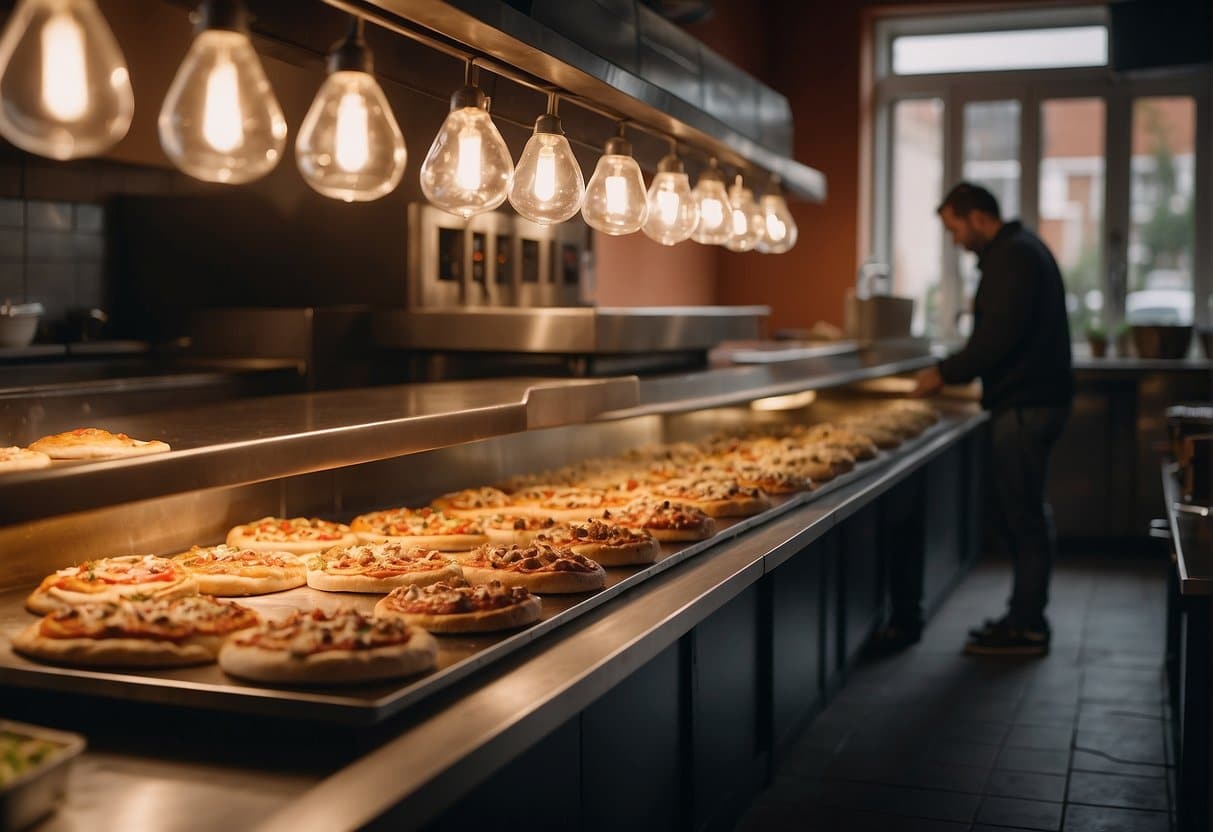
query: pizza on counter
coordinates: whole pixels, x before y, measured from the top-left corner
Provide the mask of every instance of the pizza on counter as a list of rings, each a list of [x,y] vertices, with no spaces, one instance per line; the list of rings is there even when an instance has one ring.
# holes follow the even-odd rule
[[[615,566],[654,563],[660,554],[660,543],[652,534],[642,529],[638,530],[601,519],[590,519],[584,522],[572,522],[559,524],[534,536],[533,543],[560,548],[566,548],[577,554],[583,555],[604,566]]]
[[[472,586],[460,578],[449,581],[422,586],[402,587],[395,589],[377,603],[374,613],[377,618],[399,617],[409,624],[433,633],[479,633],[518,628],[538,620],[541,613],[541,600],[524,587],[504,585],[497,581]]]
[[[660,541],[698,541],[712,537],[716,531],[716,524],[712,517],[694,506],[669,500],[649,497],[641,497],[620,508],[606,510],[600,515],[602,519],[630,528],[644,529]]]
[[[311,556],[307,559],[306,582],[311,588],[333,592],[387,593],[398,587],[429,584],[461,578],[463,572],[453,559],[435,550],[396,541],[339,546]]]
[[[15,446],[9,447],[0,447],[0,473],[9,471],[32,470],[49,466],[51,462],[50,456],[43,452]]]
[[[194,578],[202,594],[221,596],[247,596],[273,593],[305,585],[307,570],[301,558],[288,552],[268,552],[220,544],[207,547],[194,546],[188,551],[175,556],[171,559],[185,568]]]
[[[398,618],[381,618],[346,609],[329,613],[318,609],[308,613],[296,612],[283,619],[267,621],[230,639],[220,650],[218,659],[221,669],[235,677],[261,682],[346,685],[391,679],[417,674],[435,668],[437,660],[437,642],[429,633]]]
[[[627,488],[605,489],[542,485],[515,492],[512,496],[518,509],[553,517],[559,520],[570,519],[581,519],[608,508],[622,506],[634,499],[637,494]]]
[[[556,525],[558,521],[551,516],[540,514],[501,513],[481,517],[480,522],[490,543],[503,544],[529,544],[536,534]]]
[[[430,505],[434,509],[454,517],[480,517],[484,515],[508,511],[513,505],[511,497],[503,491],[490,487],[481,487],[445,494],[433,500]]]
[[[743,517],[756,515],[772,507],[772,501],[759,489],[742,485],[734,479],[698,477],[693,479],[673,480],[651,487],[650,492],[654,497],[671,500],[697,508],[712,517]]]
[[[110,666],[160,668],[203,664],[215,661],[224,642],[231,635],[255,626],[259,619],[253,611],[232,602],[201,595],[173,598],[150,598],[140,595],[131,595],[115,601],[87,602],[52,612],[14,637],[13,646],[17,652],[34,659],[77,666]]]
[[[605,571],[599,563],[565,548],[536,543],[525,546],[512,545],[506,546],[489,544],[478,547],[461,563],[465,579],[474,584],[496,581],[507,587],[522,587],[538,594],[559,594],[589,592],[605,587]]]
[[[286,552],[303,555],[312,553],[338,545],[349,545],[357,542],[357,537],[347,525],[314,518],[298,517],[292,518],[264,517],[257,521],[236,526],[229,531],[226,541],[229,546],[266,552]]]
[[[115,602],[124,596],[135,595],[159,601],[199,594],[198,583],[185,567],[168,559],[151,555],[129,555],[89,560],[79,565],[58,570],[45,578],[26,600],[26,607],[33,613],[44,614],[77,604],[89,602]]]
[[[447,551],[463,551],[486,542],[488,538],[479,522],[471,518],[448,516],[443,512],[427,507],[415,509],[401,507],[363,514],[351,521],[351,528],[361,542],[387,541]]]
[[[69,460],[119,458],[166,452],[170,450],[170,445],[160,440],[138,440],[121,433],[115,434],[99,428],[79,428],[74,430],[39,438],[29,446],[30,450],[43,453],[52,459]]]

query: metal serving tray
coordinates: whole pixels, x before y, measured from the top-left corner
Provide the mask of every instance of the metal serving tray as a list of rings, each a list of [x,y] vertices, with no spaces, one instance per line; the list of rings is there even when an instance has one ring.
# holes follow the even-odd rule
[[[683,546],[664,544],[659,560],[650,566],[607,568],[607,587],[591,595],[544,595],[542,620],[520,632],[474,636],[441,636],[437,670],[414,679],[354,687],[276,687],[253,685],[229,678],[216,665],[170,670],[144,671],[117,670],[105,671],[60,667],[31,662],[13,652],[7,638],[0,647],[0,685],[43,690],[47,689],[177,705],[349,724],[372,724],[386,719],[440,691],[677,564],[792,509],[819,498],[886,467],[929,441],[950,422],[946,419],[895,450],[880,455],[815,490],[781,498],[766,512],[734,522],[725,521],[713,538]],[[305,587],[285,592],[239,600],[262,613],[275,614],[299,608],[330,608],[345,604],[369,611],[381,595],[322,592]],[[28,589],[0,594],[0,633],[10,636],[36,620],[23,608]]]
[[[72,763],[85,749],[85,739],[77,734],[48,729],[28,724],[0,719],[0,733],[6,732],[49,742],[61,746],[61,750],[39,765],[4,786],[0,786],[0,830],[16,830],[29,826],[53,810],[66,791],[68,774]]]

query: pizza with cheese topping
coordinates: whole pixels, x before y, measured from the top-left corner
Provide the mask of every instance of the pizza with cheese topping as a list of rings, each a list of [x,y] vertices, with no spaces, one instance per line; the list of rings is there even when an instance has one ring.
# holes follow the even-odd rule
[[[711,517],[742,517],[755,515],[772,507],[772,501],[759,489],[742,485],[732,478],[711,478],[699,477],[694,479],[674,480],[650,487],[650,493],[655,497],[677,501],[700,509]]]
[[[51,458],[45,453],[15,446],[9,447],[0,447],[0,472],[30,470],[46,467],[51,464]]]
[[[194,546],[187,552],[175,556],[172,560],[185,568],[197,581],[200,593],[221,596],[244,596],[265,594],[293,588],[306,583],[307,569],[301,558],[288,552],[269,552],[220,544],[208,547]]]
[[[525,546],[511,545],[507,546],[490,544],[478,547],[461,563],[465,579],[474,584],[497,580],[505,586],[521,586],[533,592],[557,594],[587,592],[605,587],[605,571],[599,563],[565,548],[536,543]]]
[[[601,515],[602,519],[630,528],[644,529],[660,541],[697,541],[712,537],[716,531],[716,524],[712,517],[695,507],[684,503],[648,497],[641,497],[620,508],[606,510]]]
[[[487,514],[498,513],[509,509],[512,505],[511,497],[503,491],[489,486],[480,488],[468,489],[443,495],[431,501],[431,507],[450,516],[462,516],[479,517]]]
[[[313,588],[326,591],[385,593],[399,586],[422,585],[459,578],[463,573],[452,558],[435,550],[395,541],[336,547],[311,556],[307,562],[307,584]]]
[[[46,577],[27,599],[26,606],[31,612],[43,614],[84,602],[114,602],[127,595],[138,595],[159,600],[198,594],[198,584],[194,578],[183,566],[168,559],[151,555],[130,555],[89,560],[79,565],[62,569]]]
[[[461,517],[453,517],[432,508],[426,507],[418,509],[397,508],[368,513],[356,517],[351,523],[351,528],[361,542],[388,541],[447,551],[464,551],[487,541],[483,528],[476,519]]]
[[[567,548],[574,552],[585,556],[605,566],[612,566],[653,563],[660,554],[660,544],[648,531],[629,528],[600,518],[592,518],[582,522],[569,522],[560,524],[539,533],[533,539],[534,543]]]
[[[437,642],[429,633],[398,618],[369,616],[351,609],[328,612],[318,609],[308,613],[296,612],[286,618],[268,621],[229,640],[219,653],[219,667],[232,676],[261,682],[346,685],[384,680],[412,675],[433,669],[437,661]]]
[[[806,444],[842,448],[859,461],[874,459],[878,454],[878,449],[871,439],[857,432],[828,423],[822,423],[808,428],[799,433],[797,437]]]
[[[215,660],[224,641],[232,634],[256,625],[259,619],[254,612],[235,603],[201,595],[173,598],[151,598],[141,595],[132,595],[115,601],[87,602],[52,612],[13,638],[13,647],[17,652],[35,659],[79,666],[170,667],[209,663]]]
[[[555,526],[558,521],[550,515],[537,514],[499,513],[480,518],[480,523],[490,543],[502,544],[525,544],[530,542],[537,533]]]
[[[115,434],[99,428],[79,428],[68,432],[43,437],[28,446],[30,450],[43,453],[52,459],[71,460],[117,458],[167,452],[171,447],[163,441],[134,439],[122,433]]]
[[[347,525],[315,518],[298,517],[292,518],[264,517],[257,521],[237,526],[229,531],[226,541],[229,546],[269,552],[287,552],[295,554],[309,554],[338,545],[357,543],[357,537]]]
[[[806,471],[790,469],[760,462],[740,464],[730,467],[729,471],[740,485],[761,490],[764,494],[783,495],[812,490],[815,484],[813,479]]]
[[[560,519],[581,519],[608,508],[624,505],[635,497],[639,482],[618,482],[618,487],[608,488],[591,488],[556,486],[535,486],[512,494],[516,506],[525,511],[531,511]]]
[[[398,617],[429,632],[446,633],[488,632],[521,627],[538,620],[541,613],[541,600],[524,587],[504,585],[498,581],[472,585],[461,579],[423,586],[398,587],[378,602],[374,611],[375,617]]]

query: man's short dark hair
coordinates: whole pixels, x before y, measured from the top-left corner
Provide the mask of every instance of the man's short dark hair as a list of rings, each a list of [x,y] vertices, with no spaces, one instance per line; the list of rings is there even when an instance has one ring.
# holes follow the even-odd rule
[[[953,213],[960,217],[967,217],[972,211],[979,211],[988,214],[997,220],[1001,219],[1000,207],[996,198],[990,191],[979,185],[965,182],[961,182],[952,188],[938,207],[937,212],[941,212],[946,207],[950,208]]]

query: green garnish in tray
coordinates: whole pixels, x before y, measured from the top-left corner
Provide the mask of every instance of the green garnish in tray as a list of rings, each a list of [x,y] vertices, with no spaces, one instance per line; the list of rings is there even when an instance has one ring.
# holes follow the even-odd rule
[[[60,744],[7,731],[0,731],[0,787],[5,785],[38,766],[52,757],[64,747]]]

